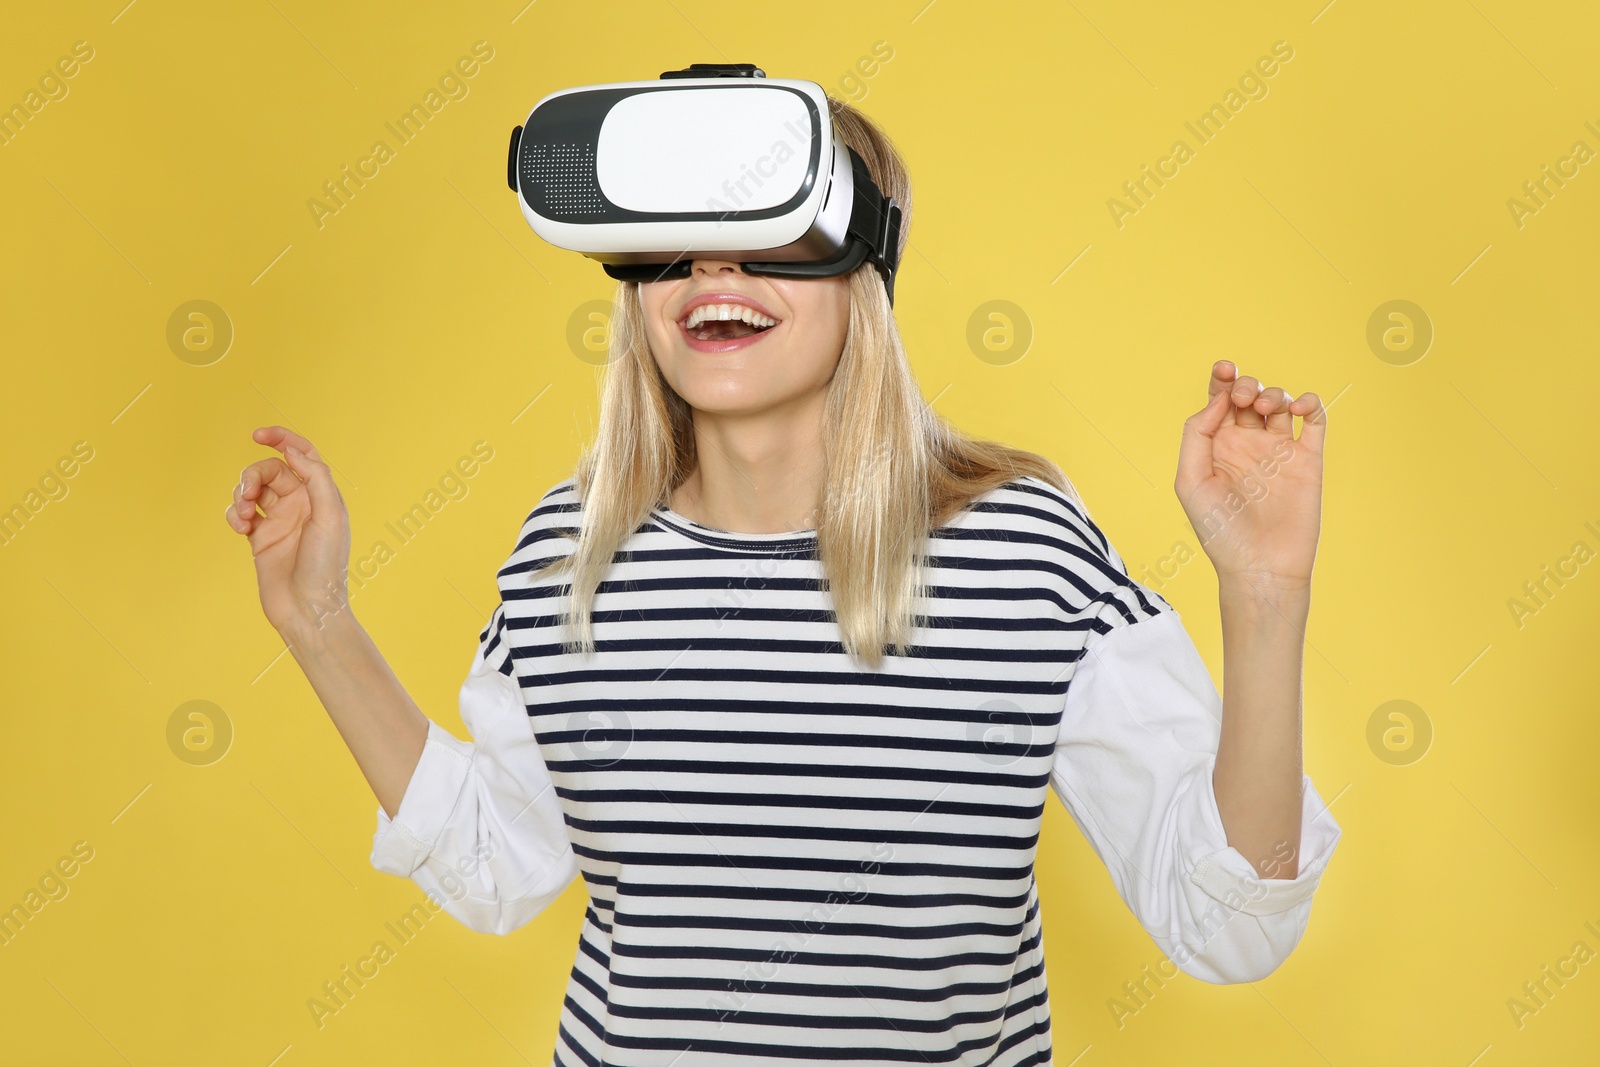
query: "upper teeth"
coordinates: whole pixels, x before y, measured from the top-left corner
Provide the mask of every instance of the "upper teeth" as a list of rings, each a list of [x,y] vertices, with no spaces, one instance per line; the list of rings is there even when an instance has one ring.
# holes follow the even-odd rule
[[[754,327],[768,327],[776,325],[777,321],[750,308],[739,304],[706,304],[692,308],[686,320],[686,328],[693,329],[708,320],[737,320],[742,321]]]

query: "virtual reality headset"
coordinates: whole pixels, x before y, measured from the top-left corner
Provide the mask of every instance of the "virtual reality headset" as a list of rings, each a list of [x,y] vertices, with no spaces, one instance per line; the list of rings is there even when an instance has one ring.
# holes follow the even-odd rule
[[[599,261],[612,279],[642,281],[687,277],[696,257],[738,261],[746,273],[801,278],[844,275],[870,260],[882,275],[891,305],[901,229],[902,208],[878,189],[859,154],[834,135],[829,101],[822,86],[811,81],[771,79],[751,64],[693,64],[685,70],[663,72],[658,80],[596,84],[560,90],[541,99],[511,135],[507,175],[528,225],[545,241]]]

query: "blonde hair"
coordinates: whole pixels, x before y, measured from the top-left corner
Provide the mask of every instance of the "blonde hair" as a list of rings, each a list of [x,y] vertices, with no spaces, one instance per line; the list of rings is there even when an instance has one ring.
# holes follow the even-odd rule
[[[987,492],[1023,475],[1034,475],[1081,504],[1074,487],[1055,463],[1035,453],[967,436],[950,424],[925,401],[904,348],[878,268],[868,261],[849,275],[850,311],[846,337],[824,407],[825,481],[815,527],[818,555],[846,654],[872,668],[880,666],[885,647],[906,655],[922,597],[928,535]],[[649,347],[637,282],[619,282],[595,438],[576,463],[575,487],[582,504],[582,521],[573,552],[546,565],[538,574],[573,571],[564,622],[578,634],[566,651],[593,653],[592,605],[595,592],[621,546],[697,467],[692,408],[665,383]],[[882,130],[855,108],[830,96],[835,134],[860,154],[877,186],[903,208],[899,251],[904,255],[912,217],[911,187],[903,160]]]

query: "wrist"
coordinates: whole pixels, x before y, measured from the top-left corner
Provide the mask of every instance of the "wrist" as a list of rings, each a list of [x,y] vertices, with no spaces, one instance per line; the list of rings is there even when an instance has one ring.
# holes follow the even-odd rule
[[[1225,604],[1260,604],[1271,605],[1282,610],[1297,608],[1304,610],[1310,603],[1310,578],[1306,576],[1290,576],[1257,572],[1218,572],[1219,599]]]
[[[302,654],[326,652],[333,646],[365,633],[349,604],[345,604],[337,609],[300,617],[277,627],[279,635],[298,659]]]

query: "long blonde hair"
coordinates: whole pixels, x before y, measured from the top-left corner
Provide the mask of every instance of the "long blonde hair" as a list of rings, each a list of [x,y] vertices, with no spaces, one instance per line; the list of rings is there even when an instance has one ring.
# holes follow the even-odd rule
[[[922,597],[928,535],[984,494],[1022,475],[1033,475],[1082,503],[1060,467],[1039,454],[964,435],[930,407],[919,389],[877,268],[868,261],[849,275],[851,305],[846,337],[824,407],[825,482],[815,524],[818,556],[846,653],[859,663],[877,669],[886,647],[906,655]],[[575,466],[575,487],[583,508],[575,548],[537,573],[573,571],[564,622],[578,637],[565,650],[587,654],[595,650],[592,623],[593,596],[619,549],[658,505],[670,506],[671,493],[694,472],[697,462],[692,409],[664,380],[649,347],[637,282],[618,282],[596,437]],[[904,255],[912,218],[911,186],[903,160],[882,130],[853,106],[830,97],[835,134],[860,154],[877,186],[903,208],[899,251]]]

